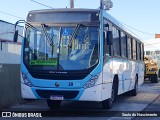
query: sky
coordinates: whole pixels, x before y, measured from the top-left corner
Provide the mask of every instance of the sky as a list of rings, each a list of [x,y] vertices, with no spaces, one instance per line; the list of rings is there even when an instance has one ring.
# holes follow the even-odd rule
[[[112,8],[108,11],[107,12],[115,18],[122,22],[123,24],[124,25],[143,40],[146,40],[151,39],[155,37],[155,34],[160,34],[160,6],[160,0],[112,0],[113,4],[113,8]],[[15,23],[18,20],[22,19],[26,19],[26,18],[28,11],[32,10],[43,9],[49,9],[46,7],[35,3],[30,0],[1,0],[0,9],[0,20],[3,20],[11,23]],[[95,9],[99,8],[100,4],[100,0],[75,0],[75,8],[90,8]],[[53,8],[64,8],[69,7],[69,0],[34,0],[36,1],[44,4]],[[6,15],[10,14],[14,16]],[[6,14],[3,13],[8,13]]]

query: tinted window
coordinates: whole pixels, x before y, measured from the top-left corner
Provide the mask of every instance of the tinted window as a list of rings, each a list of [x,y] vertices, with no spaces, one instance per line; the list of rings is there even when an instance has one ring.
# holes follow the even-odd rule
[[[104,52],[106,55],[110,55],[110,47],[111,46],[107,45],[107,41],[104,41]],[[105,31],[103,32],[105,39],[107,36],[106,35],[107,31]]]
[[[106,39],[107,37],[106,35],[107,31],[112,31],[112,24],[108,21],[105,19],[104,20],[104,30],[103,35]],[[111,45],[107,45],[107,41],[105,40],[104,40],[104,54],[109,55],[113,54],[112,53],[112,49]]]
[[[115,56],[120,56],[120,44],[119,33],[118,28],[117,30],[114,26],[113,29],[113,52]]]
[[[136,60],[136,42],[134,38],[132,41],[133,45],[132,43],[133,55],[133,59]]]
[[[127,57],[127,38],[126,34],[123,33],[125,32],[121,32],[121,47],[122,57]]]
[[[128,37],[128,58],[131,59],[132,59],[132,45],[131,47],[132,43],[131,39],[132,38]]]
[[[141,43],[138,43],[137,41],[137,60],[141,60]]]
[[[145,46],[141,45],[141,60],[144,60],[144,47]]]

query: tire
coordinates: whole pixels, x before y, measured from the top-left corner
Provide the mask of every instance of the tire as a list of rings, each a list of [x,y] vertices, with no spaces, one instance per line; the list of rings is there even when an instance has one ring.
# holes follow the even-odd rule
[[[138,91],[138,77],[136,75],[135,86],[134,84],[134,89],[129,92],[129,95],[134,96],[136,96]]]
[[[160,79],[160,68],[158,72],[158,76]]]
[[[50,109],[56,109],[60,108],[61,102],[62,101],[59,101],[47,100],[47,104]]]
[[[155,74],[151,76],[151,83],[158,83],[158,79],[157,74]]]
[[[103,101],[102,102],[103,109],[111,109],[113,107],[113,103],[117,97],[118,89],[117,90],[118,86],[118,83],[114,82],[112,88],[111,98],[108,99]]]

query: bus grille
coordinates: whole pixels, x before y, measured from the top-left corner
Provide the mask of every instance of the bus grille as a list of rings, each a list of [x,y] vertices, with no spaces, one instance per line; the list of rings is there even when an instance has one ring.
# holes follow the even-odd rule
[[[37,94],[42,98],[44,98],[49,99],[51,95],[59,95],[64,96],[65,99],[72,99],[76,98],[76,97],[79,93],[79,91],[62,91],[48,90],[36,90]]]

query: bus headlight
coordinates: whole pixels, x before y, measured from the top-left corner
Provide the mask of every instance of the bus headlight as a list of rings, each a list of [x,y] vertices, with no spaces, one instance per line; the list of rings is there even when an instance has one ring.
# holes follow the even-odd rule
[[[95,75],[95,76],[91,78],[92,79],[88,81],[88,82],[82,87],[86,89],[94,86],[96,83],[98,79],[98,75]]]
[[[30,86],[28,87],[33,87],[34,86],[31,81],[30,81],[26,75],[27,74],[22,73],[22,77],[25,85]]]

